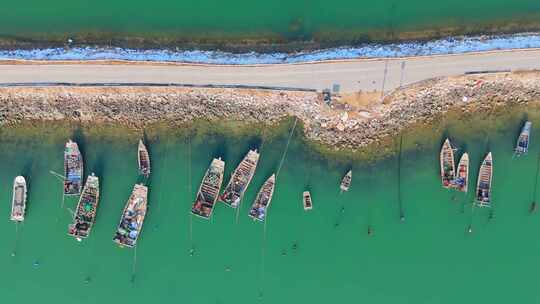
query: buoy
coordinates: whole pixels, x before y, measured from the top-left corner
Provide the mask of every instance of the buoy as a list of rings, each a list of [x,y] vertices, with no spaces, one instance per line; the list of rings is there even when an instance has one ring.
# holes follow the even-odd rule
[[[36,260],[33,262],[33,266],[35,267],[38,267],[40,264],[38,260]]]

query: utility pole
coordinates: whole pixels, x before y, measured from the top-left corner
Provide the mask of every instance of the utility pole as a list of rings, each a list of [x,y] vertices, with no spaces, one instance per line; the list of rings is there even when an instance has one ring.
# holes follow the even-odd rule
[[[385,84],[388,70],[388,59],[386,59],[385,64],[383,79],[382,83],[381,94],[380,100],[381,102],[382,103],[384,95]]]
[[[401,64],[401,76],[399,76],[399,87],[401,90],[401,86],[403,85],[403,73],[405,70],[405,61],[402,61]]]

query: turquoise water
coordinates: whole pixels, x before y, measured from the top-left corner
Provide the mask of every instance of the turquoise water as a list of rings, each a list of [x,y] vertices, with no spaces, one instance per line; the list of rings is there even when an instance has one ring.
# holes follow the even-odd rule
[[[423,36],[437,36],[432,32],[442,28],[452,28],[453,32],[469,32],[493,27],[504,29],[527,29],[530,24],[537,25],[540,12],[540,2],[532,0],[514,0],[510,6],[506,0],[448,1],[435,1],[415,0],[403,2],[389,0],[367,1],[340,0],[331,2],[319,0],[269,1],[256,1],[236,0],[232,1],[194,0],[181,1],[161,0],[150,2],[142,0],[88,1],[53,0],[49,1],[29,0],[23,4],[13,1],[5,1],[2,8],[4,12],[0,21],[0,34],[9,37],[14,36],[45,41],[58,35],[76,37],[82,40],[108,42],[115,39],[123,40],[127,37],[163,38],[188,42],[223,42],[240,41],[244,38],[256,40],[287,41],[315,39],[325,41],[356,41],[368,38],[377,39],[394,39],[403,32],[412,31],[426,32]],[[85,37],[89,32],[91,37]]]
[[[403,147],[418,147],[403,152],[398,176],[398,156],[371,163],[325,158],[309,149],[297,132],[292,141],[277,180],[276,191],[265,225],[248,219],[249,206],[265,179],[278,169],[288,134],[284,132],[264,141],[257,135],[240,138],[215,134],[194,136],[189,142],[185,137],[158,133],[147,138],[154,168],[150,182],[149,211],[136,250],[118,248],[111,241],[123,207],[137,178],[136,155],[138,136],[115,137],[99,136],[85,130],[58,134],[39,127],[21,134],[19,129],[3,129],[0,133],[0,155],[4,161],[0,175],[0,213],[6,216],[0,223],[0,283],[4,288],[3,298],[5,302],[80,303],[114,302],[141,303],[169,302],[196,303],[293,303],[297,302],[324,303],[331,301],[377,303],[454,303],[459,302],[534,303],[540,300],[536,290],[540,280],[533,272],[540,250],[537,234],[540,228],[539,214],[528,214],[533,192],[537,158],[540,148],[533,139],[529,156],[512,160],[512,148],[523,117],[517,115],[502,123],[485,122],[493,128],[461,137],[463,125],[449,121],[431,131],[434,139],[425,140],[408,134],[403,135]],[[61,171],[63,145],[70,136],[78,141],[85,158],[86,173],[95,172],[101,179],[101,199],[96,223],[90,237],[81,244],[66,235],[76,199],[66,199],[61,210],[61,184],[48,170]],[[226,179],[249,148],[260,147],[260,165],[238,213],[222,204],[218,204],[210,221],[190,217],[189,212],[196,189],[212,157],[222,157],[226,162]],[[441,189],[438,168],[438,152],[444,133],[449,134],[456,145],[469,152],[471,159],[471,184],[475,184],[479,163],[489,149],[494,155],[493,219],[488,209],[471,209],[472,192],[467,196]],[[29,193],[27,214],[24,224],[17,226],[9,220],[12,179],[21,173],[28,177]],[[339,180],[349,167],[353,169],[353,181],[350,192],[339,194]],[[302,209],[301,194],[306,188],[312,192],[314,209],[307,213]],[[398,187],[405,221],[401,223]],[[533,118],[533,126],[540,126],[540,119]],[[471,223],[473,234],[465,232]],[[367,228],[372,228],[373,235],[368,237]]]

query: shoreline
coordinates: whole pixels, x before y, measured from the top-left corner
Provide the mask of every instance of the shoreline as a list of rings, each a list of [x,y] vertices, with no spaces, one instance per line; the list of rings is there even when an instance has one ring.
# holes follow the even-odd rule
[[[398,135],[416,130],[442,128],[446,115],[465,119],[475,116],[491,119],[494,112],[514,106],[531,108],[540,104],[540,72],[505,73],[443,77],[423,81],[406,86],[387,95],[382,102],[375,102],[359,107],[348,104],[337,99],[329,106],[323,103],[321,93],[271,90],[205,88],[133,87],[0,87],[0,119],[2,127],[15,127],[26,123],[59,122],[88,126],[95,124],[116,125],[139,132],[159,126],[173,130],[195,125],[208,125],[207,134],[214,127],[227,132],[263,132],[271,126],[283,125],[283,121],[294,117],[298,118],[305,141],[319,152],[328,155],[348,154],[350,158],[369,159],[383,158],[394,153],[395,139]]]
[[[152,48],[128,48],[84,45],[80,46],[71,45],[37,48],[0,48],[0,61],[6,62],[22,60],[28,60],[68,62],[93,61],[149,62],[158,64],[169,63],[182,64],[241,65],[294,64],[362,59],[402,58],[475,53],[495,51],[505,51],[540,48],[540,32],[535,32],[504,35],[480,36],[458,36],[426,41],[412,40],[390,43],[366,43],[350,46],[324,47],[312,49],[281,51],[273,49],[268,52],[264,52],[248,49],[240,53],[217,49],[213,50],[207,50],[199,48],[184,49]]]

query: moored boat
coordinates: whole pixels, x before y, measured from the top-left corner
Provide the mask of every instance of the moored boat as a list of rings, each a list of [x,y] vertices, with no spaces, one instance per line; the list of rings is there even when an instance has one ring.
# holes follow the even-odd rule
[[[27,186],[25,178],[22,176],[17,176],[14,180],[13,187],[12,206],[10,219],[13,221],[20,222],[24,221],[26,207],[27,193]]]
[[[82,186],[83,166],[83,159],[79,149],[78,144],[70,140],[65,144],[64,157],[64,195],[80,195]]]
[[[469,160],[468,153],[464,153],[461,157],[459,162],[457,168],[456,176],[453,182],[453,187],[457,190],[463,192],[467,192],[468,190],[468,186],[469,164]]]
[[[136,184],[127,202],[122,214],[117,230],[113,239],[114,242],[121,246],[134,247],[136,244],[142,229],[147,210],[147,202],[148,188],[141,184]]]
[[[98,206],[100,193],[99,190],[99,178],[92,173],[87,179],[73,216],[73,222],[68,227],[68,234],[74,237],[79,241],[88,237],[94,224]]]
[[[349,170],[343,178],[340,184],[340,188],[342,192],[350,190],[349,189],[350,185],[352,181],[352,170]]]
[[[455,168],[454,151],[452,147],[448,138],[444,142],[441,148],[440,155],[440,170],[442,186],[445,188],[450,188],[455,178]]]
[[[493,167],[492,156],[491,152],[489,152],[483,161],[479,171],[477,185],[476,193],[476,197],[477,205],[481,207],[491,207],[491,191],[493,171]]]
[[[139,174],[147,178],[148,178],[151,172],[150,159],[149,153],[145,145],[142,140],[139,140],[138,149],[138,166]]]
[[[272,174],[265,182],[262,186],[255,199],[251,207],[249,212],[249,216],[255,220],[263,222],[265,221],[266,215],[272,199],[274,191],[275,185],[275,174]]]
[[[530,133],[532,125],[531,121],[526,121],[521,130],[520,134],[518,138],[515,150],[515,155],[517,156],[521,156],[522,154],[526,154],[528,151],[530,139]]]
[[[195,202],[193,204],[191,211],[193,214],[206,219],[210,218],[215,204],[219,195],[220,190],[222,183],[225,163],[220,158],[211,160],[212,161],[204,176],[198,191]]]
[[[312,204],[312,200],[311,195],[309,191],[304,191],[303,194],[303,202],[304,210],[310,210],[313,208]]]
[[[225,188],[223,193],[220,197],[220,200],[224,202],[227,205],[234,208],[238,207],[242,199],[244,194],[248,187],[255,173],[259,158],[259,153],[255,150],[250,150],[239,164],[232,174],[230,180]]]

